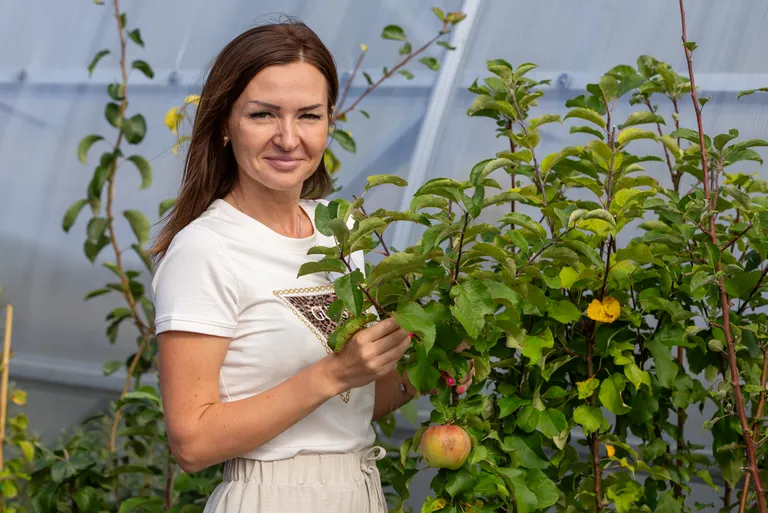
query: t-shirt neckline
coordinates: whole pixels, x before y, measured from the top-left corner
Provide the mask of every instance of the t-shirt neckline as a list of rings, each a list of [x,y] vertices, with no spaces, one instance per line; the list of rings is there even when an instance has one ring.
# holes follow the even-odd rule
[[[300,200],[299,205],[311,221],[313,228],[313,233],[310,237],[298,238],[289,237],[276,232],[259,221],[241,211],[222,199],[215,199],[211,206],[216,209],[220,209],[241,227],[254,233],[255,237],[252,242],[261,246],[276,246],[280,248],[295,251],[306,250],[318,244],[318,231],[314,221],[314,212],[315,202]]]

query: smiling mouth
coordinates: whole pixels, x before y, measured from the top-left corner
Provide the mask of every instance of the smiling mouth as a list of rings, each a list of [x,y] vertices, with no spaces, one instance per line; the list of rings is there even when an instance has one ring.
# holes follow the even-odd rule
[[[298,159],[274,158],[265,158],[266,161],[273,167],[280,170],[292,170],[299,166],[302,160]]]

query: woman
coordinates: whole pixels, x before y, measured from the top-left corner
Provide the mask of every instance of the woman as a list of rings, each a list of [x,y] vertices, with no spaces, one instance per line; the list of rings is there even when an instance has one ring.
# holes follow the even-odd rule
[[[316,274],[296,278],[298,267],[316,256],[306,256],[309,247],[334,245],[331,239],[318,233],[313,224],[315,205],[330,192],[331,183],[322,158],[339,87],[333,57],[314,32],[298,21],[257,27],[238,36],[216,57],[201,93],[178,201],[151,252],[159,263],[153,280],[160,359],[160,382],[171,451],[183,470],[193,472],[225,461],[224,480],[209,499],[204,513],[270,512],[383,512],[387,510],[376,465],[386,452],[373,444],[375,436],[371,423],[412,399],[418,393],[405,374],[401,376],[394,367],[410,343],[410,336],[390,318],[358,332],[337,355],[324,343],[335,326],[324,310],[336,298],[328,276]]]

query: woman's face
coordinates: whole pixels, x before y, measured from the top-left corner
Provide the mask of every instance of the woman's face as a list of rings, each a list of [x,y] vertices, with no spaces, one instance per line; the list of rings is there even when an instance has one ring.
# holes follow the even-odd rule
[[[241,180],[257,184],[272,191],[292,191],[300,193],[303,182],[318,168],[326,144],[329,124],[327,83],[321,71],[304,61],[285,65],[268,66],[254,76],[235,103],[227,121],[225,135],[229,137],[238,165]]]

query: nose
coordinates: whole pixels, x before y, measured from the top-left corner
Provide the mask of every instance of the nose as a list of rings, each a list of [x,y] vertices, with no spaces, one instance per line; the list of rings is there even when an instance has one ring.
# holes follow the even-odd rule
[[[300,143],[300,139],[297,128],[292,119],[281,119],[278,125],[277,130],[273,138],[273,143],[284,151],[289,152],[295,150]]]

